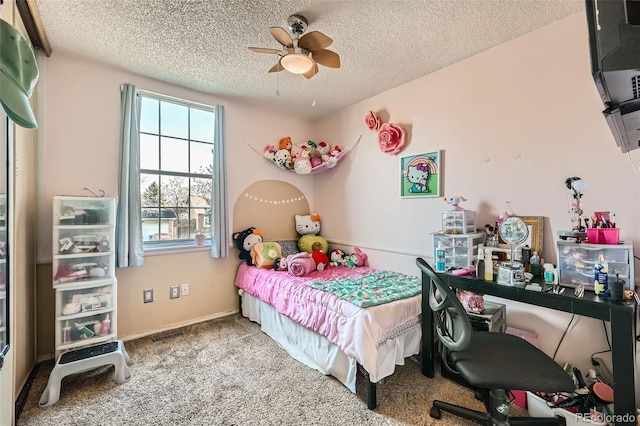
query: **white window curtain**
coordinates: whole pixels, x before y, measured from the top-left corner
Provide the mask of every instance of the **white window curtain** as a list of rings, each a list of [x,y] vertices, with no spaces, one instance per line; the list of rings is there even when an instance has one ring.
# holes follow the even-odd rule
[[[140,200],[140,149],[139,126],[141,102],[138,96],[138,89],[134,85],[127,83],[121,88],[121,119],[119,173],[119,195],[117,212],[116,235],[116,266],[120,268],[142,266],[144,262],[144,252],[142,238],[142,230]]]
[[[228,227],[227,185],[226,160],[226,144],[224,118],[224,106],[216,105],[214,111],[215,128],[214,143],[213,174],[212,172],[213,184],[211,206],[211,226],[211,257],[216,258],[223,258],[228,257],[229,251],[230,237]]]

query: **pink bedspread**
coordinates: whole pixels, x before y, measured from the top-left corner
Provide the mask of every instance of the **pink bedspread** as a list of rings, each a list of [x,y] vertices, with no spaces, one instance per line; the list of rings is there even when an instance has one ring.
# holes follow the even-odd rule
[[[366,267],[351,268],[347,267],[331,267],[321,271],[315,271],[305,277],[295,277],[284,271],[277,271],[249,266],[243,263],[239,267],[235,282],[237,287],[273,306],[277,311],[298,323],[324,336],[363,366],[373,377],[377,377],[377,348],[380,343],[402,332],[403,328],[415,326],[421,312],[421,295],[367,308],[358,307],[329,293],[314,289],[307,285],[312,282],[363,276],[378,270]]]

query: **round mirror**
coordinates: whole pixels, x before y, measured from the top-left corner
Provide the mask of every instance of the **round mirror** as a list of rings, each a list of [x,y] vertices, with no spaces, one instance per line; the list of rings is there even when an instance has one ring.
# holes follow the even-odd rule
[[[513,245],[521,244],[527,239],[529,232],[527,225],[520,217],[512,216],[505,219],[499,227],[498,231],[501,238],[507,243]]]

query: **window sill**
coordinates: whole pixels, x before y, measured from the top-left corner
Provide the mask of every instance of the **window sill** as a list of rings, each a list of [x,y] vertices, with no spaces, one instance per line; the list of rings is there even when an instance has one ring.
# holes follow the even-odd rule
[[[207,245],[197,246],[182,246],[184,247],[177,246],[169,247],[147,248],[144,249],[144,256],[154,256],[176,254],[192,253],[193,252],[210,251],[210,246],[208,243]]]

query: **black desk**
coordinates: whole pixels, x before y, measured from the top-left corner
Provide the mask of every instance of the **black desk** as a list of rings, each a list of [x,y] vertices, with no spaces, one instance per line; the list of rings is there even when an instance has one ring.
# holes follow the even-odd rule
[[[634,301],[627,301],[620,303],[614,303],[605,298],[601,298],[586,290],[583,300],[574,296],[573,289],[569,288],[561,295],[531,291],[521,288],[502,285],[468,276],[454,276],[449,273],[441,273],[440,275],[449,286],[506,299],[607,321],[611,323],[611,337],[613,370],[614,406],[616,417],[629,413],[627,421],[616,421],[615,425],[636,425],[635,388],[635,351],[636,333],[635,321],[636,305]],[[423,286],[422,297],[422,339],[423,345],[421,357],[423,376],[434,377],[434,364],[435,348],[433,344],[434,338],[433,315],[428,303],[430,280],[423,272],[422,279]]]

